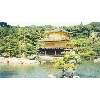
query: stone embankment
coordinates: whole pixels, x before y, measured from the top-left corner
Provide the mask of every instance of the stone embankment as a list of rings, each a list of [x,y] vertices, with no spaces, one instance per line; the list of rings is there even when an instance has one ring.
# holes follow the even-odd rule
[[[44,61],[49,61],[53,59],[54,58],[58,58],[62,59],[64,57],[59,57],[47,56],[40,56],[40,59]]]
[[[8,58],[0,57],[0,63],[11,64],[32,64],[39,65],[39,61],[35,60],[31,60],[24,58],[18,58],[12,57],[14,58]]]
[[[100,58],[96,59],[94,59],[94,63],[100,63]]]

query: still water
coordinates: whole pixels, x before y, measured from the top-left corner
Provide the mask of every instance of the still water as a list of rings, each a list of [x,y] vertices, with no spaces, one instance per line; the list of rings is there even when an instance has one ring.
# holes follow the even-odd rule
[[[0,78],[48,78],[48,75],[53,74],[53,75],[57,75],[58,77],[62,75],[62,71],[59,69],[55,69],[53,68],[51,63],[46,63],[40,66],[30,65],[31,66],[16,65],[17,66],[13,65],[8,65],[0,64]],[[100,63],[96,63],[96,64],[91,61],[85,61],[81,64],[76,66],[78,66],[78,68],[75,72],[75,75],[77,75],[81,77],[82,78],[100,78]]]

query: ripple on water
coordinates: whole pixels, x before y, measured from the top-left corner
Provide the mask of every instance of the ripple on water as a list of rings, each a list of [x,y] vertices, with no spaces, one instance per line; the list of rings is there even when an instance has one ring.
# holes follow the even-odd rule
[[[15,78],[48,78],[48,75],[52,74],[54,75],[61,76],[62,72],[62,71],[58,69],[54,69],[51,63],[47,63],[45,64],[44,64],[40,66],[33,66],[35,65],[28,66],[24,66],[20,65],[16,66],[12,66],[2,65],[0,63],[0,77],[3,78],[12,78],[10,77]],[[75,72],[75,74],[81,77],[82,78],[100,78],[100,63],[96,63],[98,64],[91,62],[93,61],[85,61],[81,64],[76,66],[78,66],[78,68]],[[67,74],[69,75],[70,73],[65,74],[67,75]]]

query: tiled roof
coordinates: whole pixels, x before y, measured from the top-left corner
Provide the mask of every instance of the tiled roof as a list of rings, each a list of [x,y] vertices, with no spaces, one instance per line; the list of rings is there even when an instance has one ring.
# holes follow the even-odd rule
[[[64,46],[45,46],[40,48],[45,49],[55,49],[53,48],[62,49],[70,49],[72,47]]]

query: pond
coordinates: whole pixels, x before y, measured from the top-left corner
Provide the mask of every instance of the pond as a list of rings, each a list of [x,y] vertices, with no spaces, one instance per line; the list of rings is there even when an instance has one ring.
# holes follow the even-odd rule
[[[100,63],[95,63],[92,61],[84,61],[82,64],[78,65],[78,68],[75,73],[76,73],[76,75],[80,76],[82,78],[100,78]]]
[[[48,75],[53,74],[53,75],[57,75],[58,77],[62,75],[62,71],[59,69],[54,69],[51,63],[48,62],[44,64],[39,66],[32,65],[28,66],[19,65],[15,66],[16,65],[10,65],[0,64],[0,78],[48,78]],[[93,61],[85,61],[81,64],[76,66],[78,66],[78,68],[75,72],[75,75],[77,75],[81,77],[82,78],[100,78],[100,63],[93,63]]]

